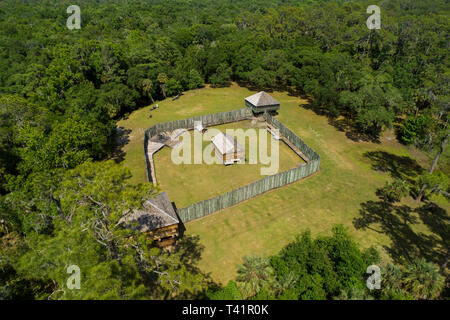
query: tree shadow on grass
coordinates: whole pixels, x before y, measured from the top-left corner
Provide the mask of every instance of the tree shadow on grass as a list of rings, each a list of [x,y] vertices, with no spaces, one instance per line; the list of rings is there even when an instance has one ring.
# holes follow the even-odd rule
[[[359,141],[370,142],[380,144],[380,136],[381,132],[372,133],[362,132],[360,128],[358,128],[357,124],[353,121],[347,117],[342,117],[338,118],[332,117],[328,117],[328,123],[333,126],[340,131],[345,133],[346,137],[351,140],[355,142],[361,142]]]
[[[307,109],[312,111],[316,114],[320,116],[324,116],[328,118],[329,119],[333,118],[328,109],[316,106],[312,100],[310,98],[303,95],[300,95],[301,98],[304,98],[308,99],[308,103],[306,104],[300,104],[299,107]]]
[[[311,103],[311,99],[310,98],[303,89],[298,87],[293,87],[289,86],[285,88],[288,93],[288,96],[297,97],[299,97],[308,101],[308,105],[309,107]]]
[[[379,201],[368,201],[361,204],[360,216],[354,219],[353,223],[356,229],[369,229],[379,233],[386,234],[393,243],[385,248],[395,263],[402,263],[409,262],[418,257],[423,257],[427,260],[440,264],[443,260],[448,245],[449,225],[450,219],[446,210],[434,203],[428,202],[422,206],[415,209],[401,203],[389,201],[383,197],[381,189],[376,191]],[[393,178],[402,179],[412,185],[417,177],[425,171],[413,158],[405,156],[399,156],[383,151],[364,152],[364,156],[370,160],[374,170],[388,173]],[[425,233],[414,230],[414,225],[424,224],[430,232]]]
[[[182,239],[178,240],[174,248],[168,254],[175,255],[175,259],[169,263],[171,264],[169,274],[165,274],[165,268],[160,265],[169,262],[164,259],[159,260],[160,269],[158,273],[151,272],[146,274],[147,278],[147,285],[155,291],[152,295],[152,298],[161,299],[162,296],[165,299],[188,300],[204,298],[207,290],[212,288],[215,290],[222,288],[212,279],[210,274],[204,272],[198,267],[198,263],[204,250],[204,246],[200,242],[200,237],[196,235],[185,235]],[[166,281],[168,282],[172,281],[172,289],[166,282],[164,287],[159,285]]]
[[[381,129],[374,132],[364,132],[358,125],[356,121],[352,119],[352,115],[348,114],[343,114],[339,117],[328,109],[326,107],[318,106],[308,97],[300,93],[300,97],[307,99],[310,102],[307,104],[302,104],[298,106],[312,111],[316,114],[320,116],[325,116],[328,120],[328,124],[334,127],[338,130],[345,133],[346,137],[351,140],[355,142],[359,142],[364,141],[364,142],[381,143],[380,139]]]
[[[450,245],[450,217],[445,209],[442,208],[432,202],[430,202],[416,210],[419,216],[423,223],[427,225],[431,231],[442,239],[442,243],[444,244],[444,248],[448,248]]]
[[[441,249],[448,246],[449,217],[447,213],[444,209],[433,203],[428,203],[416,209],[414,209],[408,206],[387,201],[380,198],[380,201],[368,201],[361,204],[360,216],[354,219],[353,223],[356,229],[368,229],[388,236],[392,242],[390,246],[383,246],[394,262],[402,264],[410,262],[416,258],[422,257],[429,261],[439,264],[443,261],[446,250]],[[426,234],[422,232],[415,231],[413,227],[421,222],[431,231]]]
[[[123,128],[124,127],[117,127],[115,136],[114,137],[114,142],[112,147],[111,158],[117,163],[119,163],[123,161],[126,153],[122,150],[125,145],[130,142],[129,136],[132,130]]]
[[[425,171],[417,162],[417,161],[407,156],[400,156],[383,151],[371,151],[363,154],[363,156],[367,158],[371,161],[372,165],[372,169],[377,171],[386,172],[390,174],[392,178],[396,178],[405,180],[409,183],[413,183],[415,179]]]
[[[204,246],[200,242],[200,237],[197,235],[184,235],[183,238],[178,241],[176,246],[175,253],[180,252],[180,261],[192,274],[200,276],[202,282],[206,283],[207,285],[204,290],[194,295],[189,291],[184,291],[179,293],[176,297],[176,299],[192,299],[202,297],[205,295],[205,291],[212,288],[216,290],[221,288],[219,284],[218,284],[212,279],[210,274],[204,272],[198,267],[198,263],[204,250]]]
[[[177,245],[177,251],[184,253],[180,257],[181,261],[185,263],[190,267],[194,268],[198,261],[200,260],[202,252],[204,251],[204,246],[200,242],[200,237],[197,235],[188,235],[190,236],[185,235],[182,239],[178,240]]]

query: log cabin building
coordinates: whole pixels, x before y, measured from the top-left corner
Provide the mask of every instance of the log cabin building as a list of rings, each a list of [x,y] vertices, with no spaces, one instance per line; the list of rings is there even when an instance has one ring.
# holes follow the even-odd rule
[[[241,160],[245,160],[245,151],[243,147],[237,142],[235,138],[227,134],[221,132],[211,139],[211,140],[214,147],[215,155],[224,165],[232,164]]]
[[[174,245],[179,236],[179,226],[180,222],[166,192],[162,192],[155,198],[145,201],[142,209],[135,210],[120,220],[127,228],[131,228],[140,232],[146,233],[154,241],[154,245],[161,248],[168,248]]]

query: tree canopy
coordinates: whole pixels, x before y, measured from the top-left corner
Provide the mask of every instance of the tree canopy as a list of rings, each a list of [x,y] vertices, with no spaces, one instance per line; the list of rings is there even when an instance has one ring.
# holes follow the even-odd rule
[[[421,189],[417,197],[439,191],[448,194],[448,166],[438,164],[448,143],[449,79],[448,43],[449,8],[446,0],[394,0],[381,2],[382,26],[378,31],[366,28],[368,0],[349,1],[337,0],[194,0],[76,1],[81,10],[81,28],[70,30],[66,27],[68,0],[17,1],[4,0],[0,7],[0,298],[169,298],[192,297],[205,290],[208,279],[196,267],[197,256],[189,253],[193,247],[198,248],[198,241],[188,237],[172,255],[148,247],[148,240],[118,226],[118,218],[132,207],[139,207],[155,190],[145,185],[134,186],[129,183],[130,173],[120,165],[107,160],[113,157],[117,135],[116,121],[136,109],[188,90],[206,86],[227,86],[233,81],[253,89],[275,90],[282,89],[309,99],[311,108],[329,117],[333,124],[343,120],[352,128],[352,137],[376,140],[385,128],[397,127],[399,139],[433,154],[434,160],[429,172],[420,178]],[[231,283],[215,297],[245,298],[272,297],[320,299],[361,295],[364,268],[370,256],[359,250],[342,228],[335,228],[332,236],[313,240],[307,232],[271,259],[254,257],[245,260],[238,281],[243,283],[245,291]],[[77,263],[89,285],[75,292],[65,290],[66,268]],[[435,287],[421,289],[412,281],[400,285],[416,297],[435,297]],[[398,181],[385,187],[385,199],[396,201],[396,192],[405,193],[409,189]],[[432,275],[434,271],[421,263],[416,266]]]

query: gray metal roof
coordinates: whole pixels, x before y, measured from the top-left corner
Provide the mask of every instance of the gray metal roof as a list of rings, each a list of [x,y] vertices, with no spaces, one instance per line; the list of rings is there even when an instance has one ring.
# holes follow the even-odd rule
[[[146,232],[179,223],[177,216],[166,192],[162,192],[155,198],[145,201],[142,208],[134,211],[121,219],[120,222],[124,223],[126,227],[142,232]]]
[[[259,107],[266,106],[279,105],[280,103],[271,96],[262,90],[261,92],[257,93],[246,98],[244,99],[253,105],[254,106]]]

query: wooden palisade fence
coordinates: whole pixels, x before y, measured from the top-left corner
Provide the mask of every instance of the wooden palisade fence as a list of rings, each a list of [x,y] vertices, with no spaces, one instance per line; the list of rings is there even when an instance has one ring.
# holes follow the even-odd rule
[[[213,198],[201,201],[188,206],[184,208],[178,209],[178,215],[183,222],[194,220],[218,211],[237,204],[273,189],[278,188],[309,176],[319,170],[320,164],[320,156],[301,139],[279,121],[269,114],[265,112],[264,116],[267,122],[277,129],[294,145],[307,156],[310,160],[305,166],[297,167],[289,170],[265,177],[257,181]],[[238,110],[214,114],[157,124],[148,129],[145,134],[144,149],[145,151],[148,139],[152,136],[164,131],[169,131],[181,128],[193,129],[194,121],[202,121],[203,126],[208,126],[243,120],[251,116],[251,112],[248,107]],[[150,176],[149,171],[149,161],[145,152],[147,161],[147,175]]]

